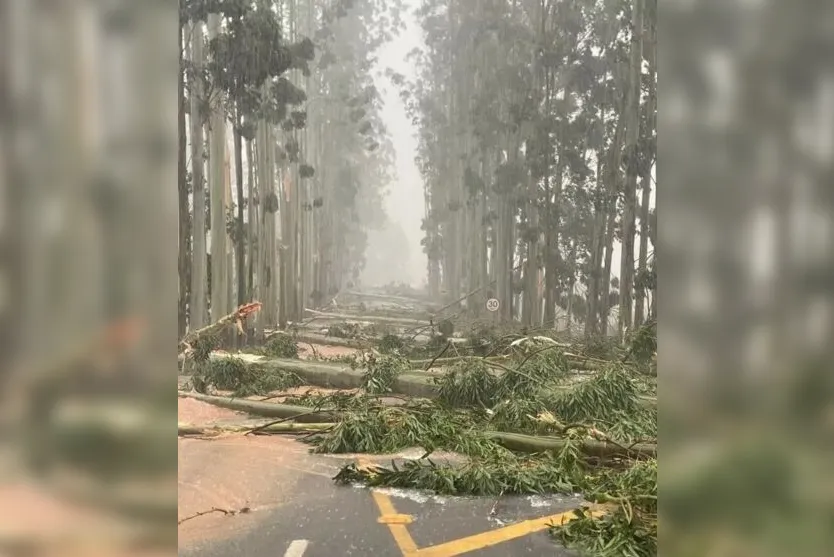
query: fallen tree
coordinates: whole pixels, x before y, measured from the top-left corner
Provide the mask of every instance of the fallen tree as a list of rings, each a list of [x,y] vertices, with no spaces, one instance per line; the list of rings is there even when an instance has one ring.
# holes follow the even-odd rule
[[[211,354],[211,360],[224,359],[237,359],[241,361],[241,365],[259,370],[276,371],[296,374],[306,384],[325,388],[348,389],[362,388],[366,382],[365,371],[346,365],[277,358],[259,357],[245,360],[232,354],[222,353]],[[435,398],[440,395],[439,386],[436,381],[447,373],[437,369],[430,371],[405,367],[391,378],[390,393],[425,398]],[[507,373],[524,375],[528,373],[508,367],[493,359],[469,358],[455,361],[459,365],[463,362],[482,362],[495,369],[493,376],[499,378]],[[560,385],[556,384],[548,385],[548,389],[555,392],[571,390],[581,383]],[[641,405],[651,406],[656,404],[656,397],[643,395],[639,397]],[[594,376],[586,375],[573,375],[579,380],[584,381]]]
[[[225,377],[250,379],[265,375],[296,377],[301,384],[351,390],[328,393],[279,390],[283,403],[183,393],[205,402],[256,416],[271,418],[277,422],[179,424],[179,434],[211,436],[229,433],[296,434],[318,454],[395,454],[417,446],[426,452],[418,459],[398,459],[389,467],[344,467],[336,479],[341,482],[360,482],[372,486],[420,489],[450,495],[483,495],[579,493],[588,501],[611,505],[611,511],[604,517],[585,514],[557,533],[566,539],[623,540],[628,554],[643,555],[656,539],[656,491],[657,419],[656,382],[640,375],[638,361],[606,338],[580,344],[547,337],[553,332],[531,332],[514,329],[475,329],[457,345],[431,337],[426,343],[401,335],[369,336],[390,331],[388,327],[332,326],[350,339],[313,334],[282,333],[295,342],[338,345],[361,349],[345,365],[289,359],[259,348],[260,357],[212,354],[206,361],[212,365],[234,361]],[[319,312],[327,320],[362,318],[343,314]],[[462,331],[468,324],[454,323]]]
[[[310,409],[309,407],[204,395],[196,393],[180,393],[180,395],[192,398],[220,407],[248,413],[257,416],[292,419],[300,424],[315,423],[317,428],[324,430],[334,427],[346,416],[343,412]],[[549,451],[560,451],[565,447],[566,439],[550,436],[536,436],[517,433],[494,431],[485,431],[484,435],[511,450],[524,453],[537,453]],[[585,455],[607,458],[636,456],[643,457],[656,457],[656,444],[642,443],[625,446],[611,442],[589,439],[578,441],[578,445]],[[275,431],[285,432],[291,430],[290,424],[277,424],[288,428],[276,427]]]
[[[309,313],[316,317],[339,320],[347,322],[351,322],[386,323],[396,325],[419,327],[423,326],[427,327],[431,325],[430,321],[424,320],[394,317],[388,317],[372,315],[360,315],[340,314],[324,312],[305,308],[305,312]]]
[[[377,339],[371,338],[345,338],[313,333],[300,333],[293,336],[297,342],[315,345],[335,346],[358,349],[369,349],[373,347]],[[285,334],[287,333],[276,332],[275,334]]]
[[[287,422],[279,423],[222,423],[196,424],[178,423],[178,436],[198,435],[202,436],[225,433],[245,433],[257,429],[258,433],[269,434],[306,434],[325,431],[334,427],[335,423],[301,423]]]
[[[228,327],[236,327],[240,334],[244,336],[243,322],[251,315],[260,310],[262,306],[260,302],[252,302],[240,306],[234,311],[211,324],[186,334],[179,344],[179,354],[190,353],[193,349],[193,345],[202,339],[216,336]]]
[[[339,414],[323,410],[317,410],[307,407],[273,403],[234,398],[200,394],[201,393],[179,391],[177,396],[198,400],[219,407],[264,417],[291,419],[299,423],[312,423],[333,422],[339,420]]]
[[[516,433],[500,432],[486,432],[487,436],[495,440],[505,447],[511,450],[526,453],[536,453],[550,451],[561,451],[566,445],[566,439],[549,436],[536,436]],[[658,446],[654,443],[639,443],[626,446],[610,442],[589,439],[580,441],[581,450],[584,454],[601,458],[624,457],[641,457],[656,458]]]

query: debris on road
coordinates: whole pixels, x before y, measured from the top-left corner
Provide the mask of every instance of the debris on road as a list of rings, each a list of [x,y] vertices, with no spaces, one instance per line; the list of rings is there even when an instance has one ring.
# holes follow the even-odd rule
[[[312,452],[327,454],[393,454],[418,447],[422,456],[385,466],[346,464],[334,478],[337,483],[424,490],[443,496],[476,495],[499,498],[511,495],[581,494],[590,503],[609,509],[603,516],[580,509],[576,520],[553,526],[551,534],[565,545],[600,555],[655,555],[657,532],[657,419],[655,366],[656,337],[653,329],[641,330],[625,350],[607,342],[581,343],[554,336],[552,331],[500,331],[477,325],[468,336],[457,333],[457,343],[433,330],[422,343],[404,331],[362,336],[372,347],[334,360],[298,360],[298,331],[273,335],[266,345],[244,349],[257,356],[203,352],[189,380],[193,392],[179,392],[183,396],[254,416],[276,418],[273,422],[218,421],[206,424],[179,424],[180,434],[205,436],[241,433],[300,435]],[[303,393],[291,392],[302,384],[336,390]],[[256,395],[282,398],[282,403],[252,399]],[[408,324],[407,313],[389,320]],[[433,458],[440,453],[458,455],[457,459]]]

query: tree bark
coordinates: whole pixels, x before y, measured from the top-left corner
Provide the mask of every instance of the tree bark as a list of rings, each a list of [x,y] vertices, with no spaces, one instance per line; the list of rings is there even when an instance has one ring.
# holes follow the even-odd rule
[[[225,119],[220,106],[214,106],[210,120],[210,138],[209,181],[211,212],[211,313],[213,321],[228,313],[228,284],[226,214],[225,178],[224,174],[226,143],[226,134]],[[212,13],[209,17],[209,38],[215,38],[220,33],[220,16]]]
[[[591,259],[589,263],[589,278],[584,337],[590,338],[600,334],[601,330],[600,316],[603,266],[603,252],[606,220],[605,215],[605,208],[607,207],[605,185],[601,171],[603,154],[597,150],[596,155],[596,182],[594,196],[594,219],[591,242]]]
[[[190,122],[193,205],[193,221],[192,234],[193,238],[190,301],[189,321],[191,329],[197,329],[207,324],[206,290],[207,282],[206,231],[206,199],[204,181],[204,168],[205,162],[203,125],[204,117],[201,102],[203,91],[202,84],[196,76],[192,81],[190,95]],[[201,21],[191,25],[191,63],[196,67],[203,67],[203,27]]]
[[[241,134],[242,118],[238,110],[235,117],[235,124],[233,128],[235,156],[236,207],[237,211],[237,232],[235,240],[236,246],[237,290],[237,305],[245,303],[247,296],[246,243],[244,215],[244,193],[243,170],[243,142]]]
[[[645,276],[648,271],[648,246],[651,229],[649,221],[650,215],[651,187],[651,174],[656,156],[644,167],[641,180],[642,184],[642,192],[640,222],[641,223],[638,268],[641,276]],[[656,42],[655,24],[646,17],[646,23],[648,34],[648,48],[643,49],[648,62],[649,72],[649,91],[646,106],[647,135],[652,138],[656,125],[656,106],[657,102],[656,83],[656,61],[654,53]],[[636,292],[635,328],[641,325],[645,319],[645,302],[648,291],[642,288]],[[652,303],[653,305],[656,292],[652,292]]]
[[[615,196],[609,201],[605,234],[605,251],[603,268],[601,278],[601,302],[600,333],[604,336],[608,335],[611,304],[610,298],[612,261],[616,226],[617,224],[617,201]],[[619,181],[617,176],[616,180]]]
[[[247,263],[247,282],[248,290],[247,295],[249,299],[254,299],[254,273],[256,265],[256,242],[258,226],[257,209],[255,203],[255,166],[253,140],[249,139],[246,143],[246,155],[248,172],[247,177],[247,201],[248,225],[246,230],[247,252],[249,255]]]
[[[626,144],[625,157],[626,175],[624,191],[624,207],[622,220],[621,261],[619,288],[618,335],[622,338],[633,326],[632,310],[634,275],[634,248],[636,229],[637,180],[640,172],[639,149],[640,127],[640,99],[642,70],[643,14],[644,0],[633,0],[632,19],[632,30],[627,108]]]
[[[178,93],[179,97],[178,124],[178,183],[179,225],[178,267],[179,281],[178,316],[178,335],[181,339],[187,330],[187,310],[189,291],[189,274],[190,262],[189,258],[190,230],[189,194],[187,180],[187,174],[185,97],[183,45],[183,29],[181,25],[178,30],[179,62]]]

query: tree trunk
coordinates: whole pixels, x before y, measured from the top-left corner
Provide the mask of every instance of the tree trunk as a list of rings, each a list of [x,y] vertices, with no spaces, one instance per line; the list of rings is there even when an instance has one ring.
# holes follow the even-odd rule
[[[178,183],[179,225],[178,265],[179,283],[178,314],[178,334],[180,338],[185,334],[187,326],[187,306],[189,291],[189,271],[190,263],[189,259],[190,231],[189,195],[187,180],[186,130],[183,43],[183,29],[181,25],[178,30],[179,62],[178,92],[179,96],[178,125]]]
[[[648,268],[648,229],[649,207],[651,189],[650,176],[645,176],[641,179],[642,185],[642,191],[640,213],[640,234],[638,264],[638,275],[645,278]],[[647,290],[642,286],[635,290],[635,303],[634,328],[640,327],[645,319],[645,305],[647,294]]]
[[[254,300],[254,272],[256,265],[256,242],[258,226],[257,209],[255,202],[255,167],[253,142],[251,139],[246,141],[247,165],[248,170],[247,177],[247,201],[248,225],[246,230],[247,252],[249,255],[248,259],[247,272],[248,298]]]
[[[264,125],[264,174],[265,180],[262,186],[262,196],[270,200],[271,206],[267,209],[266,204],[262,210],[263,218],[262,234],[264,254],[263,287],[265,291],[264,300],[264,314],[267,323],[271,325],[276,322],[276,318],[281,319],[286,313],[279,313],[278,302],[278,274],[279,264],[283,265],[285,258],[284,252],[278,249],[277,243],[276,218],[276,212],[279,205],[276,189],[275,138],[273,127],[269,124]],[[280,261],[276,260],[280,252]],[[286,326],[286,321],[282,321],[282,325]]]
[[[605,233],[605,248],[604,263],[601,278],[601,302],[600,333],[604,336],[608,335],[610,311],[611,307],[610,294],[613,247],[617,222],[617,207],[616,198],[609,200],[606,228]]]
[[[237,231],[235,240],[236,246],[237,290],[237,306],[246,303],[247,291],[246,246],[246,240],[244,216],[244,193],[243,170],[243,142],[241,134],[242,118],[238,111],[233,129],[235,156],[236,207],[237,211]]]
[[[559,294],[557,265],[558,265],[559,220],[562,184],[564,158],[560,152],[556,161],[555,174],[545,178],[547,182],[546,195],[547,219],[547,229],[545,241],[545,309],[544,321],[546,327],[555,327],[556,316],[555,309]],[[552,95],[548,91],[548,98]]]
[[[571,332],[573,323],[574,310],[573,306],[575,289],[576,277],[575,271],[577,262],[577,241],[574,237],[570,242],[569,261],[568,263],[571,270],[571,274],[569,278],[569,287],[567,295],[567,323],[568,331]]]
[[[236,248],[235,243],[229,232],[227,223],[226,228],[227,239],[226,242],[226,264],[227,274],[226,283],[227,287],[226,298],[226,306],[230,312],[235,303],[235,288],[236,265],[235,258]],[[231,148],[228,144],[228,135],[224,135],[224,140],[225,146],[223,168],[225,205],[227,212],[224,221],[225,224],[230,216],[236,220],[236,216],[228,214],[228,209],[232,208],[233,201],[232,196],[232,182],[231,178],[232,168],[232,158],[234,151],[233,141]],[[235,346],[237,342],[236,336],[231,339]],[[236,226],[236,222],[232,222],[232,227]]]
[[[638,266],[640,275],[645,277],[648,270],[648,247],[650,232],[649,218],[650,214],[651,188],[651,172],[656,156],[643,168],[642,183],[642,191],[640,221],[641,225],[640,231],[639,260]],[[646,107],[647,135],[652,138],[656,125],[656,118],[655,114],[657,101],[656,90],[656,61],[654,53],[654,49],[656,42],[654,23],[647,17],[645,22],[648,28],[649,43],[648,48],[644,48],[645,56],[648,62],[649,72],[649,92]],[[644,321],[645,298],[648,294],[647,289],[641,288],[636,293],[635,328],[641,325]],[[654,305],[655,292],[652,292],[652,305]]]
[[[640,114],[640,101],[642,66],[643,8],[645,0],[633,0],[631,51],[628,91],[628,103],[626,111],[628,122],[626,129],[626,175],[624,191],[624,207],[622,221],[622,238],[621,265],[619,281],[619,289],[618,336],[622,337],[633,327],[632,309],[634,274],[634,246],[636,230],[636,214],[637,182],[640,171],[639,158]]]
[[[605,253],[603,270],[600,280],[600,291],[601,295],[600,308],[600,333],[608,336],[608,325],[610,309],[611,263],[618,210],[617,203],[618,193],[620,189],[621,173],[620,168],[626,124],[626,96],[623,96],[618,104],[618,116],[614,136],[603,169],[604,191],[604,204],[606,211],[606,222],[604,234]]]
[[[589,280],[584,334],[586,338],[591,338],[602,333],[600,318],[603,265],[602,266],[606,219],[605,209],[607,205],[605,201],[606,192],[601,170],[602,166],[602,154],[597,150],[596,155],[596,181],[594,197],[594,218],[591,242],[591,259],[589,263]]]
[[[190,101],[190,118],[193,206],[193,223],[192,232],[193,240],[189,321],[191,329],[197,329],[204,326],[207,322],[206,294],[207,276],[206,243],[206,200],[204,182],[204,143],[203,124],[204,116],[200,101],[203,89],[200,80],[195,78],[191,84]],[[202,22],[192,24],[191,59],[194,66],[200,68],[203,64],[203,29]]]
[[[212,108],[210,123],[210,138],[209,181],[211,212],[211,312],[213,320],[229,313],[228,303],[228,285],[226,217],[225,166],[226,137],[225,118],[219,105]],[[220,16],[212,13],[209,17],[209,38],[215,38],[220,32]]]

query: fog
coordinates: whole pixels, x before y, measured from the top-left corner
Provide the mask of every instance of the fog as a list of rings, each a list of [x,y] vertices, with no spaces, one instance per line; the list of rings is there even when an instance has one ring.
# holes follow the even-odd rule
[[[425,213],[423,181],[415,162],[417,150],[416,130],[396,89],[384,73],[387,68],[394,69],[410,79],[414,76],[414,66],[405,59],[409,52],[423,44],[422,35],[411,11],[420,4],[415,0],[403,2],[408,9],[403,15],[408,26],[380,52],[377,68],[377,85],[381,91],[383,100],[382,118],[389,132],[396,154],[395,181],[389,185],[385,201],[385,209],[390,224],[381,230],[368,232],[367,263],[362,275],[362,283],[368,285],[384,285],[392,282],[403,283],[418,287],[425,283],[427,261],[420,244],[423,234],[420,227]]]

